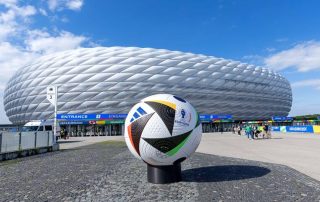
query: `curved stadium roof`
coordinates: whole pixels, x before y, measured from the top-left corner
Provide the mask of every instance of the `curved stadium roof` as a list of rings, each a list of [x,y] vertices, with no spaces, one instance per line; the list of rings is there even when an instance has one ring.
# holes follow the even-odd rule
[[[235,61],[203,55],[158,49],[130,47],[99,47],[95,48],[83,48],[61,52],[41,57],[33,62],[19,69],[9,81],[5,91],[4,102],[6,114],[13,123],[24,123],[30,120],[48,119],[53,116],[53,107],[46,99],[46,86],[53,84],[57,85],[59,89],[58,113],[127,113],[134,104],[146,96],[159,93],[169,93],[178,95],[185,98],[194,105],[199,113],[224,114],[232,114],[235,119],[252,120],[268,119],[272,116],[287,116],[291,108],[292,100],[292,94],[289,82],[279,74],[267,69]]]

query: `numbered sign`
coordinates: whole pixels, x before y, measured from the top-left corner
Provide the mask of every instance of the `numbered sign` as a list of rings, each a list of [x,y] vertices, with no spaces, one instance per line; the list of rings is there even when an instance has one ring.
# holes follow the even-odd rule
[[[57,95],[57,90],[56,86],[48,86],[47,89],[47,98],[54,106],[56,102],[56,96],[57,98],[56,93]]]

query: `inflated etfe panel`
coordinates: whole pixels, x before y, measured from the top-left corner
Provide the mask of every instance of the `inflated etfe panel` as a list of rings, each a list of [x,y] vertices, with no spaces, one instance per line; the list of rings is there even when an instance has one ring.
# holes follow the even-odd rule
[[[232,114],[234,119],[268,119],[272,116],[286,116],[291,108],[292,97],[290,83],[279,74],[264,68],[225,59],[202,55],[160,49],[127,47],[98,47],[96,48],[84,48],[56,53],[42,57],[21,68],[12,77],[5,88],[4,102],[6,114],[13,123],[25,123],[31,120],[38,120],[47,119],[53,116],[53,107],[46,98],[46,87],[53,84],[59,86],[58,107],[59,113],[127,113],[133,105],[145,97],[158,93],[170,93],[184,97],[195,106],[199,113],[214,114]]]

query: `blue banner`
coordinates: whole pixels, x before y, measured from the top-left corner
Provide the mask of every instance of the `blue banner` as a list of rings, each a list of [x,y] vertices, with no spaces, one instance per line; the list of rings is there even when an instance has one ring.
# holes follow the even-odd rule
[[[57,114],[57,119],[62,120],[97,120],[114,119],[125,119],[127,116],[127,114]]]
[[[83,121],[62,121],[58,123],[61,125],[83,125],[88,123],[84,121]]]
[[[313,127],[308,125],[309,126],[286,126],[286,132],[300,132],[313,133]]]
[[[272,131],[280,131],[280,126],[272,126]]]
[[[203,115],[199,115],[200,119],[202,120],[217,119],[232,119],[232,115],[226,115],[210,114],[201,114]]]
[[[273,122],[274,121],[278,121],[280,122],[283,121],[293,121],[293,117],[285,117],[276,116],[272,117]]]
[[[232,115],[217,115],[213,114],[213,116],[212,114],[210,118],[213,119],[232,119]]]
[[[210,115],[199,115],[199,118],[202,120],[209,120],[210,119]]]

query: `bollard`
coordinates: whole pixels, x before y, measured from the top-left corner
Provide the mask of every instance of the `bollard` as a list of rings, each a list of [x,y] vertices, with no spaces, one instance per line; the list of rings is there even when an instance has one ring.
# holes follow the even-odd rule
[[[34,136],[35,138],[34,142],[35,141],[34,145],[34,149],[38,148],[37,147],[37,132],[35,132],[35,136]]]
[[[50,141],[50,135],[48,131],[47,133],[47,147],[49,147]]]
[[[22,140],[21,135],[21,131],[19,134],[19,145],[18,150],[21,151],[22,149],[21,138]]]

